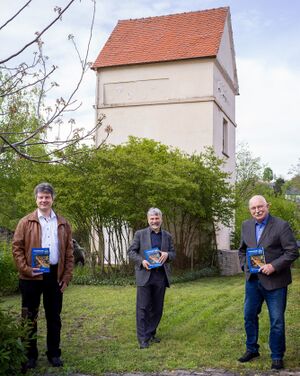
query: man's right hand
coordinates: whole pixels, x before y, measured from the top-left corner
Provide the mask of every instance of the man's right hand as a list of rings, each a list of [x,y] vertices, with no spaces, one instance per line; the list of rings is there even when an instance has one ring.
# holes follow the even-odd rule
[[[143,267],[148,270],[150,270],[149,265],[150,265],[148,261],[147,260],[143,260],[142,263]]]
[[[38,268],[34,268],[36,267],[32,268],[32,273],[31,271],[32,277],[34,277],[42,274],[44,273],[39,271],[41,270]]]

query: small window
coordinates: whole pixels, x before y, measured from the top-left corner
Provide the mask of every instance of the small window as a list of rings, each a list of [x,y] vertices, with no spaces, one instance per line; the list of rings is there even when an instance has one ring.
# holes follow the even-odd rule
[[[222,147],[222,151],[225,156],[229,157],[228,142],[228,122],[227,120],[223,118],[223,136]]]

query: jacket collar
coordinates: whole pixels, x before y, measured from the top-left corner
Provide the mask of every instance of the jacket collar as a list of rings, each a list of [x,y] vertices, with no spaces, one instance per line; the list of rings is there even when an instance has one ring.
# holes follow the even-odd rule
[[[34,221],[39,223],[38,214],[38,209],[36,209],[36,210],[28,215],[28,220],[30,221]],[[66,224],[66,220],[62,217],[61,216],[56,214],[57,218],[57,221],[58,225],[62,224]]]

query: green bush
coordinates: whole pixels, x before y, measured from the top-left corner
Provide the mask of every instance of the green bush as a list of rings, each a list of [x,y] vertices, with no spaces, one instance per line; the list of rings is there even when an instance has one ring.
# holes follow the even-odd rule
[[[133,272],[129,274],[127,273],[123,273],[117,270],[109,272],[101,273],[102,272],[97,272],[93,274],[92,269],[87,266],[77,268],[77,266],[74,270],[74,275],[72,281],[73,284],[80,285],[115,285],[122,286],[131,285],[135,284],[134,275],[133,277]]]
[[[10,313],[5,312],[0,310],[0,376],[10,375],[14,375],[16,376],[21,374],[22,363],[26,361],[26,348],[28,344],[28,340],[29,328],[25,323],[23,324],[15,317]]]
[[[11,247],[4,243],[0,243],[0,296],[9,295],[18,291],[18,275],[11,251]]]
[[[124,286],[135,285],[135,279],[133,270],[130,274],[118,271],[103,273],[98,272],[93,275],[91,269],[87,266],[79,268],[75,268],[72,283],[76,285],[109,285]],[[200,278],[205,277],[216,276],[219,272],[217,268],[214,267],[208,268],[209,267],[198,270],[190,271],[186,272],[174,273],[173,272],[172,283],[180,283],[192,281],[196,280]]]

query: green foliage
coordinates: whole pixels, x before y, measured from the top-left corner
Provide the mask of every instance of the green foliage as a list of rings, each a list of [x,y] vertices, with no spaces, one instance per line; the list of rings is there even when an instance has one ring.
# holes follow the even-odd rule
[[[286,181],[282,178],[277,178],[274,183],[273,188],[275,195],[278,196],[282,195],[282,188],[285,182]]]
[[[14,293],[18,290],[18,281],[17,270],[13,260],[11,249],[11,245],[4,242],[0,242],[0,295],[8,295]]]
[[[271,168],[270,167],[266,167],[263,172],[263,181],[270,182],[273,180],[273,172]]]
[[[99,272],[97,273],[92,273],[91,268],[84,266],[85,267],[75,268],[74,275],[72,280],[72,284],[76,285],[115,286],[126,286],[135,285],[136,282],[134,276],[133,268],[129,267],[126,271],[121,272],[118,270],[108,273],[104,274]],[[187,282],[196,280],[200,278],[218,275],[219,272],[217,268],[213,267],[209,268],[208,267],[200,270],[176,273],[172,277],[172,284]]]
[[[94,153],[77,154],[66,167],[57,168],[51,180],[58,189],[57,205],[72,221],[76,228],[84,228],[92,237],[97,234],[98,259],[104,272],[105,261],[110,264],[110,259],[116,259],[121,264],[125,262],[123,256],[130,242],[130,231],[146,226],[146,213],[149,207],[154,206],[159,207],[164,213],[165,227],[174,234],[177,251],[198,263],[211,263],[212,255],[212,239],[214,235],[213,223],[218,222],[229,224],[232,215],[233,201],[231,188],[227,181],[228,175],[220,169],[222,161],[215,156],[211,149],[202,154],[190,156],[152,140],[132,138],[125,145],[107,146]],[[111,256],[104,260],[104,225],[106,229]]]
[[[14,375],[16,376],[21,375],[21,367],[23,362],[26,361],[26,347],[28,343],[28,339],[29,327],[24,323],[19,322],[17,318],[10,313],[4,311],[0,309],[0,376]]]

